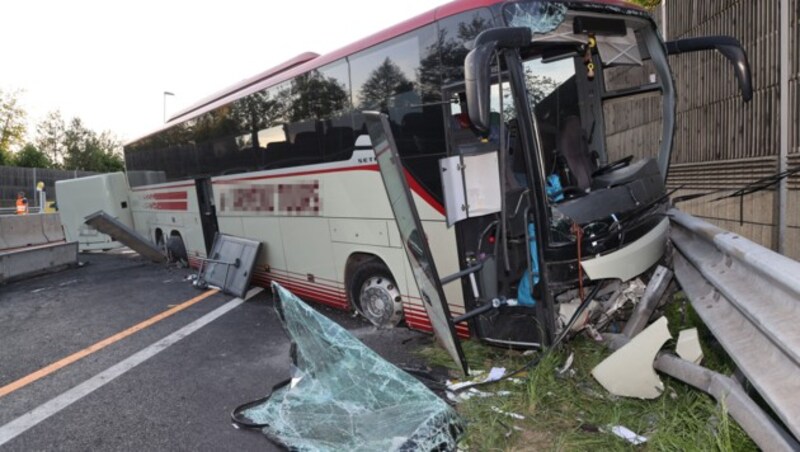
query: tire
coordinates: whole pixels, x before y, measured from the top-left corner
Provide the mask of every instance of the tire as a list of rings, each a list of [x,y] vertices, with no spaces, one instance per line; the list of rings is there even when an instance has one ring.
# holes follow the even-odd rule
[[[382,329],[395,327],[402,319],[403,313],[401,295],[389,270],[383,263],[376,259],[370,259],[359,265],[353,273],[350,279],[349,290],[350,299],[358,312],[375,326]]]
[[[179,235],[171,235],[168,239],[166,245],[167,252],[170,262],[188,263],[188,257],[185,246],[182,239]]]

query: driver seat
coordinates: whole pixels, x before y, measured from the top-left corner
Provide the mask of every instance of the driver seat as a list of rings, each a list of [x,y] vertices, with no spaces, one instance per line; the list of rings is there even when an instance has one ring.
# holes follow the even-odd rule
[[[558,142],[558,146],[561,154],[565,159],[567,168],[569,172],[569,179],[572,185],[578,187],[581,191],[585,191],[590,188],[592,180],[592,174],[595,169],[588,148],[588,141],[583,131],[579,117],[573,115],[565,118],[564,123],[561,129]]]

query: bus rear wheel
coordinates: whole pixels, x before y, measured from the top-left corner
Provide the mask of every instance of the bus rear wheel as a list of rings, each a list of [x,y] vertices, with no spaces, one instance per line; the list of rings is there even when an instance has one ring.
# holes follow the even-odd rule
[[[176,262],[183,265],[188,264],[188,257],[184,243],[180,235],[176,233],[173,233],[166,242],[166,248],[168,257],[170,262]]]
[[[397,325],[403,317],[401,295],[389,270],[382,262],[372,259],[359,266],[352,275],[350,287],[350,296],[358,312],[378,328],[391,328]]]

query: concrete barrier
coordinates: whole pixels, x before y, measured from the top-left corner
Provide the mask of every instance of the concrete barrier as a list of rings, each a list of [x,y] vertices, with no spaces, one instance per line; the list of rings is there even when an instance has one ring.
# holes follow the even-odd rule
[[[4,244],[4,249],[22,248],[23,247],[39,245],[49,243],[44,231],[42,221],[39,215],[30,215],[24,215],[6,216],[0,217],[0,235]]]
[[[36,215],[41,218],[42,227],[44,235],[50,243],[63,241],[65,240],[65,236],[63,228],[61,224],[59,213],[49,213],[47,214]]]
[[[0,253],[0,284],[44,273],[57,271],[77,265],[77,259],[78,245],[76,241],[69,243],[58,243],[35,246]]]

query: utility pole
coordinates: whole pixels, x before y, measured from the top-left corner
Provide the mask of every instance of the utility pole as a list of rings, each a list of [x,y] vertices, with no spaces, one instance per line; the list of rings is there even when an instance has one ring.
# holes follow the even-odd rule
[[[780,107],[780,130],[778,172],[783,173],[787,170],[788,164],[789,134],[789,80],[790,76],[789,49],[789,19],[791,15],[789,8],[789,0],[781,0],[780,5],[780,83],[779,91]],[[784,177],[780,181],[778,189],[778,241],[777,245],[778,253],[786,254],[787,209],[788,187],[788,178]]]
[[[174,96],[174,93],[168,91],[164,91],[163,94],[163,122],[166,123],[166,100],[167,96]]]

